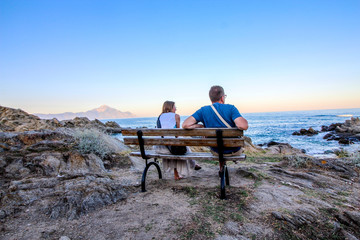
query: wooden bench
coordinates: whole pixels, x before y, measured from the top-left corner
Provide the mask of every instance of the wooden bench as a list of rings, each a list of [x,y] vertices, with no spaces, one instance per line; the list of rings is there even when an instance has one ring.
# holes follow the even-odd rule
[[[146,191],[145,185],[147,170],[153,165],[157,168],[159,179],[162,179],[162,173],[157,159],[190,160],[214,160],[219,161],[219,166],[224,165],[220,172],[220,199],[226,199],[225,186],[230,184],[228,169],[227,170],[226,161],[233,161],[235,162],[245,160],[246,156],[244,154],[237,156],[226,157],[223,153],[223,147],[244,147],[243,131],[235,128],[209,128],[187,129],[145,129],[123,129],[122,134],[124,137],[124,143],[127,145],[139,145],[140,151],[130,153],[131,156],[142,157],[146,162],[145,168],[143,172],[141,184],[143,193]],[[208,152],[188,152],[184,155],[159,154],[153,150],[145,150],[145,145],[149,145],[196,146],[218,147],[219,153],[217,157]],[[168,137],[172,135],[172,138],[161,138],[164,137]],[[154,159],[154,161],[148,162],[149,159]]]

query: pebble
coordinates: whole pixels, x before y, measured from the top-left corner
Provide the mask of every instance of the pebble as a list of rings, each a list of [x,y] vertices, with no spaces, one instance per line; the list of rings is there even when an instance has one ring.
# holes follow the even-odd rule
[[[0,219],[4,219],[7,215],[5,211],[4,210],[0,210]]]
[[[68,237],[66,236],[62,236],[58,239],[61,240],[72,240]]]

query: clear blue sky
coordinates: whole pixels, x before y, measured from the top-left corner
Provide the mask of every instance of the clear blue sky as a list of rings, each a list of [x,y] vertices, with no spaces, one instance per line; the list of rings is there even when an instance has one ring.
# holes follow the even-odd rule
[[[223,85],[228,96],[227,102],[236,105],[241,112],[256,112],[345,108],[360,108],[360,0],[333,0],[235,1],[189,1],[121,0],[117,1],[65,0],[0,0],[0,105],[22,109],[30,113],[53,113],[86,111],[105,104],[123,111],[129,111],[139,116],[156,116],[160,113],[162,103],[166,100],[175,100],[180,115],[189,115],[202,105],[209,104],[208,91],[212,85]]]

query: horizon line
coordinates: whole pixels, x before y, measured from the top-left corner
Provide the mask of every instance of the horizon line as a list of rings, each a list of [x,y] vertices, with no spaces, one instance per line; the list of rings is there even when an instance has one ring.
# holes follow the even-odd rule
[[[304,110],[292,110],[276,111],[268,112],[270,111],[262,112],[245,112],[241,113],[242,115],[244,114],[248,114],[265,113],[272,113],[289,112],[305,112],[318,111],[322,111],[339,110],[347,110],[360,109],[360,108],[336,108],[334,109],[322,109]],[[149,116],[147,117],[136,117],[118,118],[113,118],[116,119],[128,119],[145,118],[154,118],[159,116]],[[187,116],[192,116],[190,115],[179,115],[184,117]],[[110,119],[100,119],[103,120],[112,120]]]

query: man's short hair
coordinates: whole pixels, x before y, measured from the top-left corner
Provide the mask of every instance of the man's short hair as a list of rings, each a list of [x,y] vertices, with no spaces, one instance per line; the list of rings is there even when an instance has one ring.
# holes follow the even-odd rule
[[[210,88],[209,95],[211,102],[217,102],[222,98],[220,97],[224,96],[224,90],[221,86],[215,85]]]

